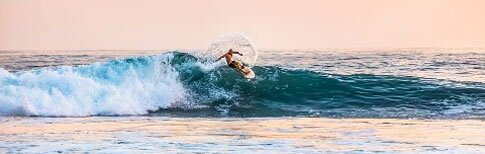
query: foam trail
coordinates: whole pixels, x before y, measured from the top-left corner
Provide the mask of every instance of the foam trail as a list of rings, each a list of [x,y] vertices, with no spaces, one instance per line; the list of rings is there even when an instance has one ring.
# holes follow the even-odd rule
[[[158,56],[133,58],[112,61],[107,63],[88,65],[76,67],[65,66],[60,68],[35,70],[13,74],[4,70],[0,70],[0,115],[27,115],[50,116],[78,116],[101,115],[134,115],[145,114],[151,110],[156,110],[163,107],[167,107],[173,104],[184,100],[186,93],[180,82],[178,82],[178,73],[171,68],[168,64],[173,58],[173,54],[166,54]]]

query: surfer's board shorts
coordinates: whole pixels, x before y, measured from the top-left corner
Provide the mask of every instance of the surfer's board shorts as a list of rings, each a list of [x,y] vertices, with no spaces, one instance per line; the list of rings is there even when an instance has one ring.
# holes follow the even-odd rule
[[[229,67],[237,69],[244,69],[245,68],[242,64],[241,62],[236,61],[232,61],[229,65]]]

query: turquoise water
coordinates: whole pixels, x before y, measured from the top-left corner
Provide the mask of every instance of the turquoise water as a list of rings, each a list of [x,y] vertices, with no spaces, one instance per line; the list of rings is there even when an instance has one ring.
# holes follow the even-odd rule
[[[52,54],[3,54],[0,64],[0,115],[37,116],[99,116],[134,115],[198,117],[271,117],[294,116],[329,117],[410,118],[476,118],[485,119],[485,53],[481,51],[413,50],[400,50],[398,51],[263,51],[253,69],[257,75],[256,79],[248,80],[222,63],[208,63],[195,51],[182,52],[172,51],[152,55],[138,54],[135,50],[128,56],[112,52],[108,55],[87,53],[70,55],[63,52]]]

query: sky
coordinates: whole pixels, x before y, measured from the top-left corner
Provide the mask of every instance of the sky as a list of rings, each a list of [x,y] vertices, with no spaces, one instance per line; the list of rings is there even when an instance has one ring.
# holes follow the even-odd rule
[[[269,49],[317,49],[340,48],[485,48],[485,0],[0,0],[0,50],[150,50],[173,49],[205,49],[210,45],[211,41],[224,34],[234,32],[244,32],[258,48]]]

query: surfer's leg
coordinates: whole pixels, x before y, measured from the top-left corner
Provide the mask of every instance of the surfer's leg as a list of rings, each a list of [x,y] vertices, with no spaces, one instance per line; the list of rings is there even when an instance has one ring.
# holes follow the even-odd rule
[[[232,68],[237,68],[235,64],[231,63],[229,63],[228,66]]]

